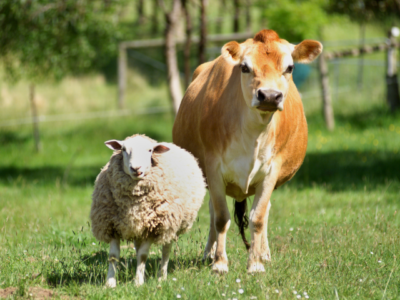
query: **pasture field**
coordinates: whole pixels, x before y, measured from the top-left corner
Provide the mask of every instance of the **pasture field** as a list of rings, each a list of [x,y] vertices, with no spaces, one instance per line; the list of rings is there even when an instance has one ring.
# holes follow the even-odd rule
[[[67,123],[41,124],[43,151],[40,155],[33,152],[33,142],[30,127],[0,129],[0,288],[17,287],[21,295],[36,286],[54,290],[60,298],[70,297],[94,299],[173,299],[216,299],[295,299],[299,296],[311,299],[400,299],[400,221],[399,180],[400,115],[389,115],[383,103],[373,101],[360,110],[353,106],[350,112],[335,102],[337,127],[333,134],[325,131],[319,111],[308,113],[308,119],[310,136],[307,156],[302,167],[293,180],[274,192],[268,230],[272,257],[265,274],[247,275],[246,270],[247,255],[234,223],[230,229],[227,244],[230,271],[225,277],[212,274],[209,266],[202,264],[201,259],[208,232],[208,219],[207,198],[191,232],[181,237],[173,249],[167,282],[158,282],[156,274],[160,256],[160,248],[153,246],[147,267],[147,284],[137,289],[133,282],[136,265],[135,250],[128,244],[122,249],[117,288],[113,290],[103,289],[107,268],[108,245],[99,243],[92,237],[88,218],[94,179],[111,154],[102,142],[112,138],[122,138],[135,132],[143,132],[159,140],[171,141],[172,116],[164,115]]]
[[[33,286],[52,290],[54,298],[105,299],[362,299],[400,299],[400,114],[388,114],[384,99],[383,72],[366,69],[364,77],[364,88],[359,91],[353,86],[337,95],[333,92],[336,127],[334,132],[326,131],[321,114],[320,99],[316,97],[303,97],[309,128],[309,140],[307,154],[303,165],[294,178],[273,193],[268,232],[273,261],[267,265],[265,274],[247,275],[246,270],[247,254],[235,224],[231,225],[227,241],[230,272],[224,276],[212,275],[210,266],[200,262],[208,234],[208,197],[200,211],[198,220],[188,234],[181,236],[171,255],[168,279],[162,283],[157,281],[157,270],[161,255],[160,248],[153,245],[147,265],[147,283],[138,289],[134,284],[136,264],[135,251],[130,243],[123,243],[119,268],[117,289],[111,290],[103,288],[108,265],[108,245],[96,242],[90,231],[89,213],[94,180],[100,169],[109,159],[111,152],[102,142],[109,139],[120,139],[137,132],[144,133],[160,141],[170,141],[173,118],[170,114],[164,114],[80,121],[40,123],[43,152],[34,153],[33,137],[30,126],[0,127],[0,289],[17,288],[14,298],[27,298]],[[100,77],[69,79],[55,85],[45,84],[37,86],[39,109],[43,114],[112,110],[115,106],[115,85],[104,83]],[[128,109],[133,109],[167,104],[165,84],[149,87],[142,77],[133,74],[128,84]],[[29,117],[27,83],[8,87],[1,86],[0,120]],[[341,86],[354,84],[356,77],[354,66],[341,65],[338,78]],[[319,85],[314,73],[300,90],[305,95]],[[381,60],[383,56],[379,54],[368,58]],[[227,200],[232,209],[232,200]]]

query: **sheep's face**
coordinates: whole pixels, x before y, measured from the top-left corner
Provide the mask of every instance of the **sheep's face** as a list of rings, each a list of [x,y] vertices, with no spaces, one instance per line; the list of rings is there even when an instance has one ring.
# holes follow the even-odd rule
[[[105,143],[107,147],[113,150],[121,150],[123,157],[123,168],[125,173],[130,176],[135,180],[139,180],[143,179],[150,170],[152,166],[152,155],[155,153],[163,153],[169,151],[169,148],[164,145],[157,143],[155,143],[141,136],[135,136],[135,137],[127,139],[123,141],[115,140],[106,141]]]

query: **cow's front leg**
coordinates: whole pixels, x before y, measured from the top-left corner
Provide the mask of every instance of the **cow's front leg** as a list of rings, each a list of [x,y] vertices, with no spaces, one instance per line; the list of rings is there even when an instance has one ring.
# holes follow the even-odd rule
[[[204,261],[208,258],[214,259],[215,257],[216,245],[217,235],[215,227],[214,212],[212,200],[210,197],[209,204],[210,224],[209,234],[207,243],[205,249],[204,253],[203,260]]]
[[[221,274],[228,272],[228,259],[226,253],[226,236],[230,226],[230,215],[228,207],[226,202],[225,189],[225,185],[222,177],[218,174],[210,174],[207,179],[208,179],[209,185],[209,190],[212,201],[214,216],[214,224],[216,232],[216,248],[214,261],[212,269],[215,272]]]
[[[110,243],[109,262],[109,267],[106,282],[106,287],[113,288],[117,287],[116,286],[116,274],[117,266],[120,256],[120,240],[121,239],[117,238],[116,239],[112,239]]]
[[[150,240],[145,240],[147,241],[139,242],[135,242],[135,246],[137,253],[137,259],[136,280],[136,285],[139,286],[143,284],[144,283],[145,275],[145,266],[148,255],[149,250],[152,243],[152,241]]]
[[[271,178],[266,178],[263,184],[259,185],[256,189],[256,193],[250,214],[250,219],[251,245],[249,252],[249,256],[247,268],[248,273],[261,272],[265,272],[263,262],[270,259],[270,254],[267,236],[267,226],[270,203],[270,197],[275,186],[276,180],[271,180]]]
[[[267,211],[266,212],[264,220],[264,229],[262,234],[261,247],[261,258],[262,262],[266,262],[271,261],[271,255],[268,240],[268,221],[269,213],[271,206],[271,201],[268,201]]]

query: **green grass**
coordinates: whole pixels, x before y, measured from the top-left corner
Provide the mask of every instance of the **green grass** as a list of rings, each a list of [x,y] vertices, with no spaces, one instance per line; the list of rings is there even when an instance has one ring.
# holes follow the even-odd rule
[[[251,295],[261,299],[270,298],[296,299],[292,291],[307,292],[311,299],[334,299],[336,292],[341,299],[382,299],[383,295],[388,299],[400,298],[399,246],[400,240],[399,196],[400,186],[399,174],[400,122],[399,116],[386,113],[386,108],[376,102],[364,111],[344,114],[337,106],[337,128],[333,133],[325,132],[320,114],[308,114],[310,138],[307,156],[303,166],[293,180],[274,192],[269,225],[269,237],[273,260],[267,267],[266,274],[246,275],[247,254],[236,229],[232,224],[228,237],[227,247],[230,271],[225,277],[211,274],[210,267],[201,263],[202,252],[207,238],[208,218],[206,201],[199,214],[199,220],[190,233],[182,236],[174,248],[167,281],[159,283],[156,278],[156,271],[160,256],[159,248],[153,246],[147,267],[147,284],[137,289],[133,283],[136,262],[134,249],[122,249],[122,261],[119,266],[118,287],[112,291],[103,289],[107,266],[108,245],[97,243],[91,234],[88,219],[94,178],[111,154],[102,141],[113,138],[122,138],[135,132],[143,132],[159,140],[171,140],[172,117],[167,115],[74,123],[46,124],[42,125],[43,153],[34,154],[30,128],[2,129],[0,135],[2,144],[0,154],[0,287],[17,286],[39,286],[55,289],[58,294],[92,299],[105,298],[170,299],[179,294],[185,299],[249,299]],[[239,294],[239,288],[244,289],[244,294]]]

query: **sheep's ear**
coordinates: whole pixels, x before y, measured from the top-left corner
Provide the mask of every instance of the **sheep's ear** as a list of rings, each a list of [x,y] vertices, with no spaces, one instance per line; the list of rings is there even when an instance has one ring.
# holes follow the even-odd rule
[[[166,152],[170,150],[170,148],[168,148],[168,147],[161,144],[157,144],[153,149],[153,153],[161,154]]]
[[[110,141],[106,141],[105,144],[107,147],[113,150],[121,150],[123,142],[122,141],[114,140],[108,140]]]
[[[294,47],[292,54],[293,59],[295,62],[304,63],[309,63],[316,59],[322,51],[323,47],[321,43],[317,41],[313,40],[304,40],[304,41]]]

